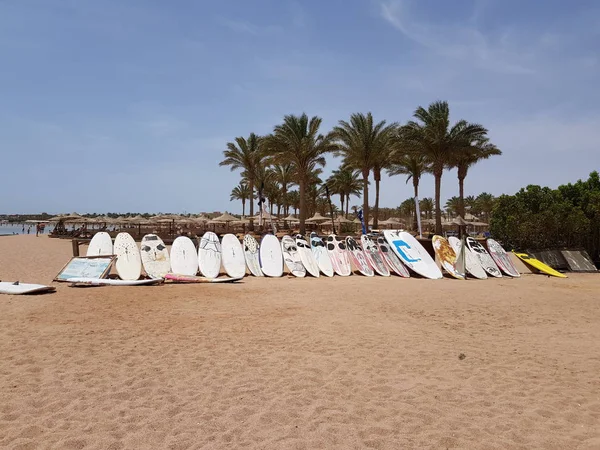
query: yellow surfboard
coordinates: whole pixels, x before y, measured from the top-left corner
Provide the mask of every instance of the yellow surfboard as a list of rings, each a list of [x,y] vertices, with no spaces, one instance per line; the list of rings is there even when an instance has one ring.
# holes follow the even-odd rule
[[[549,266],[525,253],[521,253],[514,251],[512,252],[529,267],[546,274],[549,275],[562,278],[568,278],[567,276],[555,270]]]

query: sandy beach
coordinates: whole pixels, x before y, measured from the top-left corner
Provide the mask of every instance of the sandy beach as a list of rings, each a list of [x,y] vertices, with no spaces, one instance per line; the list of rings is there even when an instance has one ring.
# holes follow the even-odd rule
[[[430,280],[354,276],[344,279],[247,278],[238,285],[168,285],[153,287],[72,288],[60,283],[56,293],[42,296],[0,296],[0,447],[8,449],[143,449],[234,448],[293,449],[506,448],[600,449],[600,275],[571,273],[566,280],[536,275],[484,281]],[[71,241],[21,236],[0,238],[0,279],[48,284],[71,255]]]

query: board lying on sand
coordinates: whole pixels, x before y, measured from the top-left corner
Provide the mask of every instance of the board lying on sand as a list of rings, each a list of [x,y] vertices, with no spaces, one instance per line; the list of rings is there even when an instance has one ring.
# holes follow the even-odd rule
[[[432,242],[434,250],[441,263],[442,267],[453,277],[461,280],[465,280],[465,275],[457,269],[456,265],[457,263],[457,255],[446,238],[438,235],[433,235]]]
[[[99,232],[94,235],[89,244],[87,251],[86,256],[98,256],[113,255],[113,244],[112,240],[110,236],[107,232]]]
[[[280,243],[276,236],[272,234],[268,234],[262,237],[259,253],[262,273],[270,277],[281,277],[283,274],[283,256]]]
[[[588,254],[585,250],[563,250],[561,252],[566,261],[570,271],[577,272],[588,272],[592,273],[598,271],[592,262]]]
[[[379,275],[384,276],[390,276],[390,272],[377,246],[370,237],[366,235],[361,235],[361,243],[366,257],[368,261],[371,266]]]
[[[562,253],[558,250],[543,250],[541,251],[535,251],[527,252],[530,256],[538,260],[554,269],[558,271],[565,271],[569,269],[568,264],[565,258]]]
[[[334,271],[340,276],[350,276],[352,272],[352,269],[349,255],[344,240],[338,240],[336,235],[332,234],[327,237],[326,243],[326,247],[330,257]]]
[[[307,272],[311,275],[315,277],[319,277],[320,275],[319,266],[309,245],[302,235],[297,235],[295,240],[299,255],[304,266]]]
[[[245,261],[248,268],[251,274],[258,277],[263,276],[262,271],[260,267],[259,254],[259,244],[253,236],[247,234],[244,236],[243,243]]]
[[[406,232],[397,230],[385,230],[383,234],[390,247],[405,265],[416,273],[426,278],[433,279],[439,279],[443,278],[442,272],[426,250],[412,235]]]
[[[317,234],[313,232],[310,237],[311,250],[313,254],[321,272],[325,275],[329,277],[334,276],[334,270],[333,265],[330,258],[327,250],[323,241]]]
[[[21,283],[18,281],[14,282],[0,282],[0,294],[19,295],[30,295],[48,293],[55,292],[56,288],[52,286],[49,286],[38,284]]]
[[[244,277],[230,278],[211,278],[196,276],[190,276],[178,274],[170,273],[165,276],[165,279],[173,282],[184,283],[230,283],[242,280]]]
[[[219,275],[221,267],[221,245],[217,235],[213,232],[208,231],[203,235],[200,241],[198,251],[198,263],[199,269],[203,276],[207,278],[217,278]]]
[[[362,249],[355,239],[350,236],[346,238],[346,243],[350,258],[356,269],[362,274],[370,277],[374,276],[374,272],[367,259]]]
[[[305,277],[306,273],[306,270],[303,264],[294,239],[287,235],[285,235],[281,240],[281,244],[284,261],[288,269],[294,276],[299,277]]]
[[[235,235],[229,233],[223,236],[221,243],[222,260],[222,264],[228,276],[232,278],[243,278],[246,273],[246,266],[243,249],[241,243]]]
[[[78,277],[70,278],[65,281],[69,282],[73,286],[142,286],[162,284],[165,280],[162,278],[156,278],[137,280],[104,279]]]
[[[187,275],[196,275],[198,271],[198,254],[195,246],[192,240],[185,236],[179,236],[173,242],[170,254],[172,272]]]
[[[129,233],[123,232],[117,235],[114,244],[113,251],[117,258],[115,264],[115,268],[120,278],[124,280],[136,280],[141,276],[142,265],[141,256],[136,243],[132,236]]]
[[[504,249],[498,242],[493,239],[489,238],[487,241],[488,250],[492,258],[499,268],[507,275],[514,277],[520,277],[520,274],[517,269],[512,262],[509,256]]]
[[[410,274],[408,270],[404,265],[396,254],[390,249],[389,245],[385,239],[382,235],[378,235],[376,240],[379,249],[386,263],[391,270],[393,272],[402,277],[410,278]]]
[[[478,258],[465,246],[463,251],[465,252],[465,262],[466,270],[469,274],[478,279],[487,279],[488,277],[485,271],[479,262]],[[447,239],[457,255],[460,254],[462,247],[462,242],[456,237],[452,236]]]
[[[538,260],[532,257],[525,253],[513,252],[514,254],[528,266],[535,270],[544,274],[561,278],[567,278],[567,276],[555,270]]]
[[[467,237],[466,242],[467,248],[477,257],[480,264],[487,273],[495,277],[502,277],[501,272],[492,258],[484,247],[472,237]]]
[[[140,249],[142,264],[149,277],[154,278],[159,278],[170,272],[171,269],[170,258],[168,250],[162,239],[158,236],[154,234],[147,234],[142,239]]]

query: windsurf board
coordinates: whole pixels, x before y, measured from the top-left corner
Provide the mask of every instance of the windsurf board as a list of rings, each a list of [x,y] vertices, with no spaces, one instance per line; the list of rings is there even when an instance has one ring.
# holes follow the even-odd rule
[[[562,278],[567,278],[567,276],[557,271],[538,260],[530,256],[526,253],[516,252],[514,250],[514,254],[528,266],[538,271],[551,276]]]
[[[376,244],[370,237],[366,235],[361,235],[361,243],[366,257],[368,261],[371,266],[379,275],[384,276],[390,276],[390,272]]]
[[[164,277],[171,269],[169,251],[161,238],[154,234],[147,234],[142,239],[140,249],[142,265],[149,277],[154,278]]]
[[[466,245],[463,250],[461,240],[456,237],[452,236],[447,239],[457,255],[459,255],[462,249],[465,253],[465,263],[467,272],[474,277],[478,279],[487,279],[488,277],[485,271],[479,262],[478,258],[469,250]]]
[[[195,275],[198,271],[198,253],[192,240],[185,236],[178,236],[173,242],[170,253],[171,265],[171,272],[187,275]]]
[[[121,232],[116,237],[113,250],[117,258],[115,265],[116,272],[122,280],[137,280],[141,274],[142,264],[140,252],[135,241],[129,233]]]
[[[391,249],[409,269],[426,278],[433,279],[439,279],[443,278],[441,271],[433,259],[425,249],[412,235],[407,232],[396,230],[384,230],[383,234]]]
[[[284,261],[288,269],[294,276],[299,277],[305,277],[306,273],[306,270],[302,262],[295,240],[288,235],[284,235],[281,240],[281,244]]]
[[[165,279],[172,282],[181,283],[230,283],[242,280],[244,277],[230,278],[211,278],[196,276],[190,276],[178,274],[170,273],[165,276]]]
[[[17,281],[15,282],[0,282],[0,294],[19,295],[30,295],[47,293],[56,292],[56,287],[38,284],[22,283]]]
[[[260,267],[259,254],[259,245],[255,238],[248,234],[245,235],[243,240],[244,254],[246,264],[251,274],[255,276],[259,277],[264,275]]]
[[[367,259],[362,249],[356,241],[355,239],[350,236],[346,238],[346,245],[352,262],[357,270],[362,274],[366,276],[374,276],[374,272]]]
[[[457,261],[457,255],[446,238],[435,234],[432,239],[433,248],[445,271],[453,277],[461,280],[465,280],[465,275],[457,269],[456,265]]]
[[[302,235],[298,234],[295,239],[296,244],[300,258],[307,272],[314,277],[320,277],[320,272],[318,264],[310,247],[310,246],[306,240]]]
[[[311,249],[319,267],[320,271],[325,275],[329,277],[334,276],[334,271],[332,263],[327,250],[323,241],[317,234],[313,232],[310,237]]]
[[[111,236],[106,232],[97,232],[92,238],[89,244],[87,251],[86,256],[104,256],[113,254],[113,244]]]
[[[352,272],[352,268],[348,251],[347,250],[345,240],[338,240],[336,235],[332,234],[327,237],[326,246],[335,273],[341,276],[350,276]]]
[[[512,277],[521,277],[517,269],[512,262],[509,256],[504,249],[498,242],[493,239],[487,239],[487,244],[488,250],[490,255],[501,271],[508,275]]]
[[[391,270],[399,276],[409,278],[410,274],[408,270],[400,260],[398,256],[390,249],[389,245],[385,239],[382,235],[377,235],[377,244],[380,251],[386,263]]]
[[[205,278],[217,278],[219,275],[221,267],[221,245],[218,236],[213,232],[205,232],[200,241],[198,251],[198,262],[199,270]]]
[[[81,277],[79,278],[70,278],[65,281],[71,283],[71,286],[131,286],[154,285],[161,284],[165,281],[163,278],[155,278],[136,280],[108,279],[102,279]]]
[[[263,274],[270,277],[281,277],[283,274],[283,256],[281,246],[276,236],[272,234],[267,234],[262,238],[259,253],[261,268]]]
[[[497,277],[502,277],[501,272],[492,258],[483,246],[472,237],[467,237],[466,242],[467,248],[475,255],[483,269],[490,275]]]
[[[244,278],[246,271],[246,265],[242,245],[236,236],[232,234],[226,234],[222,239],[221,244],[222,264],[228,276],[232,278]]]

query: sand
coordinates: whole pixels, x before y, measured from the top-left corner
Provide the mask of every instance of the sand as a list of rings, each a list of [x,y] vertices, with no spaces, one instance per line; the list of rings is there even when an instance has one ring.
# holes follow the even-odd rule
[[[511,448],[600,449],[600,274],[574,274],[565,280],[535,275],[487,281],[428,280],[353,276],[346,279],[249,278],[239,285],[167,285],[155,287],[72,288],[59,283],[57,293],[41,296],[0,296],[0,449],[142,449],[233,448],[290,449]],[[0,279],[49,283],[71,255],[70,241],[22,236],[0,238]]]

